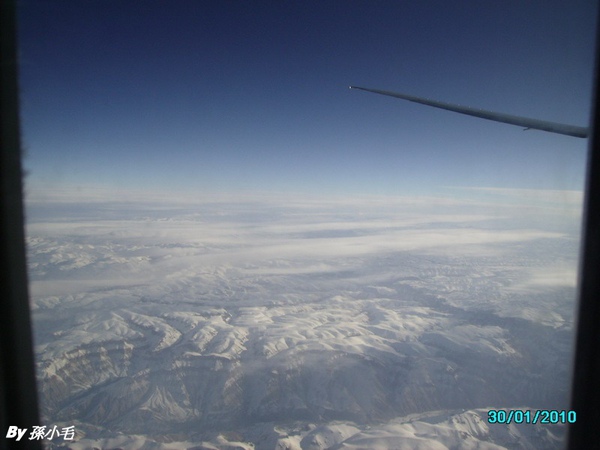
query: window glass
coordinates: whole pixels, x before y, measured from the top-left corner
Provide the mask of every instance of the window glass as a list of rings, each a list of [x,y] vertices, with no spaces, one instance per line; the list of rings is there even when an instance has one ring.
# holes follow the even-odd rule
[[[596,3],[589,1],[342,2],[28,1],[19,2],[20,73],[26,197],[28,265],[43,434],[35,434],[50,448],[190,449],[195,448],[487,448],[562,448],[568,424],[577,419],[569,404],[577,272],[587,140],[487,121],[348,88],[353,85],[398,92],[521,116],[580,126],[588,124],[593,64]]]

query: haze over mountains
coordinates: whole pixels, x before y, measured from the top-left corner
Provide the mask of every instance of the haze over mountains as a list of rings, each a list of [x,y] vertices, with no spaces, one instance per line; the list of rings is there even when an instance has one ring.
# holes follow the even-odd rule
[[[502,190],[485,199],[394,197],[319,198],[260,195],[209,197],[174,201],[117,199],[29,199],[27,238],[38,373],[44,425],[76,425],[77,441],[63,443],[70,448],[178,449],[207,448],[323,449],[328,448],[482,448],[560,448],[565,426],[487,424],[488,409],[568,409],[568,400],[581,194],[567,192]],[[56,439],[48,444],[57,448],[64,444]]]

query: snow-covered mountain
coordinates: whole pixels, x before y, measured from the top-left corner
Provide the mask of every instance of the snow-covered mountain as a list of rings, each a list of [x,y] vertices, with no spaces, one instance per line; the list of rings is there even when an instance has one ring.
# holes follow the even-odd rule
[[[567,409],[578,237],[576,216],[556,220],[554,209],[530,211],[514,207],[495,207],[430,200],[422,202],[324,201],[281,202],[269,198],[242,202],[203,202],[175,207],[153,204],[97,204],[52,212],[30,204],[27,234],[39,384],[44,424],[76,425],[77,441],[63,443],[70,448],[303,448],[560,448],[565,426],[488,425],[486,411],[491,408]]]

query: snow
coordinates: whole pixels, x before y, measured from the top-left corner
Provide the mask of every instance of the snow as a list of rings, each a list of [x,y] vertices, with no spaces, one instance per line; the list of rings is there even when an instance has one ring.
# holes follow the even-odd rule
[[[295,202],[201,203],[174,208],[124,207],[119,220],[98,217],[96,221],[46,217],[27,226],[32,302],[42,415],[47,423],[76,423],[80,434],[70,449],[97,448],[149,449],[194,448],[457,448],[466,449],[535,448],[536,440],[551,448],[559,448],[564,431],[530,426],[493,427],[486,423],[486,408],[567,408],[578,236],[573,231],[503,225],[512,211],[504,208],[501,218],[491,213],[465,213],[461,204],[440,202],[430,211],[421,203],[344,202],[337,204],[312,200]]]

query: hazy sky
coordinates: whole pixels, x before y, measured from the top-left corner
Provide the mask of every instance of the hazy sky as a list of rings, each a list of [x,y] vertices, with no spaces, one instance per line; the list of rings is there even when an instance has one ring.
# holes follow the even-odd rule
[[[587,125],[590,101],[596,2],[590,0],[562,1],[326,1],[54,1],[19,1],[22,112],[29,186],[41,188],[95,186],[204,192],[246,190],[349,194],[362,193],[409,195],[460,191],[460,187],[581,190],[587,141],[472,118],[364,92],[347,90],[350,84],[407,93],[509,113],[577,125]]]

